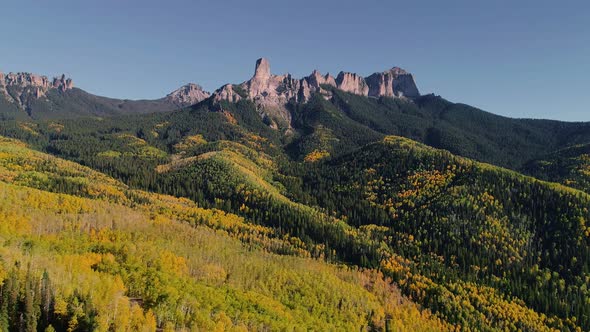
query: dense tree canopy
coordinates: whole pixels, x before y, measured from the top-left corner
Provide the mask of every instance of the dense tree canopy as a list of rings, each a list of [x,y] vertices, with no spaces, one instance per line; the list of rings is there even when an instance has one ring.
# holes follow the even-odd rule
[[[360,97],[332,89],[329,100],[317,94],[308,103],[287,105],[293,116],[292,127],[283,132],[269,128],[251,101],[215,104],[210,100],[177,112],[108,118],[93,118],[53,121],[3,121],[0,133],[28,143],[3,139],[0,151],[0,183],[5,189],[4,222],[3,287],[9,287],[1,307],[4,327],[15,329],[34,323],[39,328],[74,329],[126,327],[132,329],[197,327],[205,328],[288,329],[301,328],[358,330],[362,328],[437,330],[590,330],[590,218],[585,145],[563,147],[590,141],[588,124],[567,124],[554,121],[507,119],[428,95],[415,100]],[[80,266],[80,280],[63,277],[68,263]],[[94,291],[86,287],[101,280],[105,284]],[[126,307],[119,318],[111,308]],[[60,263],[53,267],[46,263],[55,256]],[[31,150],[41,150],[70,162]],[[512,168],[508,170],[475,160]]]

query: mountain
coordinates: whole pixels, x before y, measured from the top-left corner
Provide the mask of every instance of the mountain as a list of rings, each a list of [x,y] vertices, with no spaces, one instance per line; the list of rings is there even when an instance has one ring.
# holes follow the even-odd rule
[[[64,119],[13,119],[0,121],[0,135],[11,137],[0,151],[0,182],[45,191],[108,204],[105,209],[117,212],[121,204],[125,209],[120,218],[96,213],[88,218],[78,207],[56,215],[15,204],[15,213],[49,215],[49,220],[90,220],[77,228],[57,227],[59,236],[31,227],[31,237],[13,237],[14,228],[4,230],[15,256],[65,245],[64,256],[73,252],[104,255],[100,263],[90,265],[90,271],[119,277],[125,287],[119,294],[142,309],[143,316],[155,315],[157,328],[169,327],[210,329],[228,316],[233,325],[245,324],[247,329],[288,329],[294,326],[338,330],[375,330],[580,331],[590,329],[590,211],[590,197],[585,187],[590,124],[502,117],[434,95],[420,95],[412,75],[398,67],[366,77],[344,71],[335,77],[316,72],[302,79],[272,74],[267,60],[259,59],[252,78],[240,84],[227,84],[199,102],[176,111],[146,113],[130,112],[101,117],[74,116]],[[400,291],[412,312],[398,323],[401,312],[384,295]],[[77,236],[88,236],[93,242],[93,224],[110,226],[110,232],[88,248]],[[197,232],[215,230],[216,237],[210,241],[176,222],[197,226]],[[91,303],[93,296],[66,297],[65,304]],[[263,263],[267,261],[293,270],[290,278]],[[347,271],[347,285],[326,276],[343,276],[336,271]],[[176,225],[170,231],[156,222],[163,218]],[[38,278],[47,265],[41,265],[32,276]],[[26,280],[26,271],[15,269],[21,280]],[[261,272],[246,273],[244,265]],[[238,249],[226,249],[226,243],[234,243]],[[77,287],[80,294],[89,294],[82,286]],[[116,296],[105,294],[104,303]]]
[[[412,74],[398,67],[366,77],[343,71],[335,77],[329,74],[323,75],[316,70],[309,76],[297,80],[289,74],[275,75],[271,73],[269,61],[261,57],[256,63],[253,78],[239,84],[227,84],[210,95],[195,84],[189,84],[160,99],[131,101],[95,96],[73,87],[72,81],[63,76],[50,82],[47,78],[29,74],[9,74],[0,79],[0,117],[4,119],[58,119],[93,116],[105,117],[126,114],[145,114],[155,112],[165,112],[198,104],[195,108],[223,113],[227,104],[234,104],[240,101],[251,101],[265,125],[285,136],[282,141],[288,143],[287,148],[291,157],[302,160],[313,151],[324,154],[337,155],[347,149],[358,147],[388,135],[404,136],[437,148],[445,149],[459,155],[521,171],[527,162],[572,145],[587,143],[590,139],[590,124],[543,120],[515,119],[498,116],[464,104],[453,103],[434,95],[420,95]]]
[[[301,247],[326,259],[382,271],[399,285],[403,293],[432,311],[446,322],[479,330],[507,329],[512,330],[571,330],[588,325],[586,309],[590,248],[587,228],[589,197],[580,191],[526,177],[512,171],[454,156],[446,151],[436,150],[407,139],[389,136],[336,157],[309,158],[302,163],[289,161],[277,145],[281,136],[261,122],[252,104],[237,111],[226,107],[226,113],[194,110],[155,114],[140,125],[135,116],[86,123],[79,119],[61,123],[49,122],[28,129],[35,131],[30,140],[33,144],[51,131],[53,138],[44,149],[114,175],[133,187],[188,198],[200,207],[221,209],[244,218],[248,223],[265,226],[282,236],[299,239]],[[29,182],[36,185],[42,177],[36,177]],[[24,179],[16,174],[9,178]]]
[[[4,119],[55,119],[88,116],[109,116],[132,113],[144,113],[169,111],[192,105],[209,97],[209,93],[204,91],[201,87],[195,84],[188,84],[174,91],[165,97],[157,100],[122,100],[96,96],[74,87],[73,80],[62,75],[50,81],[47,77],[28,73],[10,73],[6,75],[0,73],[0,116]]]
[[[542,156],[547,152],[590,141],[590,123],[572,123],[546,120],[514,119],[495,115],[464,104],[450,102],[441,97],[433,95],[420,95],[413,76],[401,68],[395,67],[387,71],[373,74],[365,78],[355,73],[340,72],[335,79],[329,74],[323,75],[316,71],[301,80],[288,75],[271,75],[269,60],[262,58],[257,60],[253,78],[240,84],[227,84],[212,94],[213,102],[208,104],[208,109],[213,110],[224,102],[234,103],[244,100],[251,101],[266,124],[288,136],[289,148],[292,157],[302,159],[314,151],[334,155],[343,150],[361,146],[386,135],[397,135],[406,137],[471,158],[519,170],[529,161]]]
[[[215,91],[213,95],[216,101],[225,100],[233,102],[246,98],[254,101],[262,115],[270,118],[274,127],[291,128],[292,115],[287,107],[289,103],[306,103],[314,93],[325,94],[325,98],[330,98],[329,91],[324,87],[334,87],[341,90],[364,96],[378,97],[382,96],[395,97],[418,97],[419,93],[414,81],[413,76],[402,69],[395,67],[388,71],[381,73],[375,73],[366,79],[354,73],[340,72],[335,79],[330,74],[322,75],[315,69],[310,76],[300,79],[293,78],[290,74],[282,75],[275,75],[271,73],[269,60],[261,58],[256,61],[254,76],[249,80],[237,85],[228,84]]]
[[[307,124],[333,118],[338,127],[309,136],[309,144],[328,144],[333,140],[346,140],[334,154],[325,154],[323,150],[313,150],[302,161],[290,158],[290,144],[282,133],[269,127],[259,115],[257,105],[248,99],[222,105],[222,111],[210,100],[181,111],[99,119],[76,119],[60,121],[5,123],[2,129],[11,136],[20,137],[35,147],[106,173],[134,188],[191,199],[201,207],[218,209],[240,216],[248,223],[267,227],[283,237],[292,238],[315,257],[381,271],[399,286],[403,294],[412,298],[449,324],[467,326],[476,330],[574,330],[588,327],[588,276],[590,257],[590,234],[587,227],[589,199],[587,194],[569,187],[545,182],[508,170],[456,156],[447,151],[434,149],[405,138],[375,134],[361,147],[350,130],[359,130],[359,138],[366,129],[336,108],[326,111],[313,103],[332,103],[321,96],[311,98],[304,113],[312,118],[302,120]],[[292,254],[290,250],[279,249],[281,254]]]

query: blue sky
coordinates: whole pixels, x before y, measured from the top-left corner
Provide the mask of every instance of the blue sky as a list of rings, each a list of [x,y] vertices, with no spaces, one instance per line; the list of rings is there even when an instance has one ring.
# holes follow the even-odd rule
[[[515,117],[551,118],[573,121],[590,121],[590,3],[582,1],[345,1],[175,1],[143,1],[121,0],[86,1],[22,1],[4,1],[0,4],[2,40],[0,44],[0,71],[26,71],[53,76],[63,72],[72,77],[76,86],[96,94],[129,99],[158,98],[185,83],[196,82],[211,91],[225,83],[244,81],[252,75],[255,60],[262,56],[269,58],[273,73],[289,72],[298,78],[307,75],[314,69],[335,74],[342,70],[355,72],[365,75],[397,65],[412,72],[422,93],[435,93],[452,101],[466,103],[494,113]]]

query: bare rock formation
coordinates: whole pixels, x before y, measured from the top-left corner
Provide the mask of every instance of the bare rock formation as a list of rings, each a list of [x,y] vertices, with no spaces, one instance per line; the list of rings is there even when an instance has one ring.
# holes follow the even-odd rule
[[[189,83],[172,92],[165,97],[167,101],[179,107],[183,107],[190,106],[196,104],[209,97],[210,93],[203,90],[201,86],[193,83]]]
[[[291,124],[291,114],[287,107],[290,102],[307,102],[314,93],[319,93],[326,98],[331,98],[331,91],[327,86],[334,87],[347,92],[364,96],[400,98],[412,98],[420,96],[412,75],[400,68],[396,67],[381,73],[376,73],[366,78],[354,73],[342,72],[335,78],[328,74],[323,75],[315,69],[310,76],[299,79],[293,78],[290,74],[280,75],[274,75],[271,71],[269,62],[265,57],[256,61],[254,74],[251,79],[238,85],[227,84],[213,93],[214,100],[218,102],[224,100],[235,102],[244,98],[251,100],[257,105],[259,113],[264,117],[268,117],[289,129]]]
[[[6,99],[10,102],[16,103],[20,107],[24,107],[27,100],[32,99],[30,98],[37,99],[46,96],[47,92],[54,89],[64,92],[73,88],[73,83],[71,79],[67,78],[63,74],[60,78],[55,77],[51,83],[46,76],[44,76],[28,73],[10,73],[5,75],[0,72],[0,94],[4,95]]]
[[[387,71],[380,73],[375,73],[366,78],[366,82],[369,87],[368,96],[379,97],[383,96],[390,97],[410,97],[412,98],[420,96],[412,75],[399,67],[395,67]]]
[[[369,88],[363,77],[354,73],[340,72],[336,79],[337,87],[342,90],[351,93],[366,96],[368,95]]]
[[[234,90],[234,86],[231,84],[226,84],[214,92],[214,101],[219,102],[223,100],[224,100],[235,103],[242,99],[243,97],[238,93]]]
[[[73,88],[73,82],[71,78],[66,78],[64,74],[63,73],[61,77],[57,77],[53,79],[52,87],[64,92]]]

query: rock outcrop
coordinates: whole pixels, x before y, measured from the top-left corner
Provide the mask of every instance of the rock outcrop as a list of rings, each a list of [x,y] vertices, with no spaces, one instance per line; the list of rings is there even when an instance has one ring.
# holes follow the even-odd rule
[[[247,92],[249,97],[264,106],[275,107],[286,103],[292,98],[296,97],[300,84],[299,80],[293,79],[290,74],[284,75],[271,75],[269,61],[261,57],[256,63],[254,76],[248,81],[241,85]]]
[[[420,96],[414,81],[413,76],[404,70],[398,67],[395,67],[387,71],[380,73],[375,73],[366,78],[366,82],[369,88],[368,94],[369,96],[378,97],[384,96],[389,97],[410,97],[412,98]]]
[[[37,99],[45,96],[49,90],[54,89],[64,92],[73,88],[73,81],[64,75],[55,78],[50,82],[48,77],[29,73],[10,73],[5,75],[0,72],[0,93],[10,102],[16,103],[20,107],[24,107],[27,100],[32,98]]]
[[[354,73],[340,72],[336,79],[337,87],[342,90],[351,93],[366,96],[368,93],[369,88],[363,77]]]
[[[0,73],[0,85],[7,87],[11,87],[23,89],[28,88],[36,88],[44,94],[49,90],[53,88],[58,89],[62,92],[73,88],[73,81],[69,78],[67,78],[63,75],[59,77],[55,77],[51,83],[46,76],[37,75],[29,73],[10,73],[6,75]]]
[[[299,101],[306,101],[310,99],[311,94],[315,92],[319,92],[326,96],[330,96],[330,93],[322,88],[322,85],[326,85],[336,87],[336,82],[334,78],[330,74],[322,75],[318,70],[314,70],[311,75],[304,78],[301,82],[301,87],[299,93],[298,92]]]
[[[297,93],[300,87],[300,81],[292,78],[290,74],[282,75],[272,75],[270,69],[270,65],[267,59],[261,57],[256,63],[254,76],[248,81],[239,86],[247,92],[249,98],[254,101],[257,106],[261,115],[271,118],[272,122],[279,122],[283,126],[290,127],[291,121],[291,113],[287,110],[286,106],[291,99],[297,100]]]
[[[193,83],[189,83],[172,92],[165,97],[167,101],[179,107],[183,107],[190,106],[196,104],[209,97],[210,93],[203,90],[201,86]]]
[[[394,92],[396,91],[401,93],[400,97],[401,96],[412,98],[416,98],[421,96],[415,82],[413,75],[408,73],[409,74],[399,75],[394,81]]]
[[[335,78],[328,74],[323,75],[315,69],[310,76],[299,79],[293,78],[290,74],[280,75],[274,75],[271,71],[269,61],[264,58],[256,60],[254,74],[251,79],[235,86],[228,83],[213,93],[215,102],[224,101],[236,102],[244,98],[251,100],[256,104],[261,115],[281,124],[288,129],[291,124],[291,114],[287,107],[290,102],[307,102],[314,93],[321,93],[326,99],[331,98],[331,90],[326,86],[331,86],[347,92],[364,96],[400,98],[412,98],[420,96],[412,75],[400,68],[396,67],[381,73],[376,73],[366,78],[354,73],[342,72]]]
[[[6,90],[5,80],[5,76],[4,73],[0,72],[0,96],[3,95],[8,95],[8,94]]]
[[[241,95],[234,90],[234,85],[230,84],[226,84],[214,92],[214,101],[217,102],[224,100],[234,103],[237,102],[243,98]]]
[[[309,84],[310,86],[318,88],[323,84],[332,86],[336,87],[336,82],[334,78],[329,73],[324,76],[322,76],[320,72],[318,70],[314,70],[311,75],[305,78],[305,79]]]
[[[276,75],[272,74],[268,60],[264,58],[256,60],[254,74],[251,79],[238,85],[227,84],[214,92],[214,100],[217,101],[225,100],[235,102],[243,98],[247,98],[253,101],[257,106],[261,116],[269,117],[272,123],[279,123],[284,127],[289,128],[291,124],[291,113],[287,108],[287,104],[292,101],[297,102],[306,102],[314,92],[319,92],[328,93],[320,87],[325,84],[333,86],[337,86],[335,80],[330,74],[324,76],[315,70],[310,76],[300,79],[293,78],[290,74],[280,75]]]
[[[59,77],[54,78],[53,80],[52,87],[61,91],[64,92],[73,88],[73,82],[71,78],[66,78],[64,74],[62,74],[62,76],[58,78]]]

